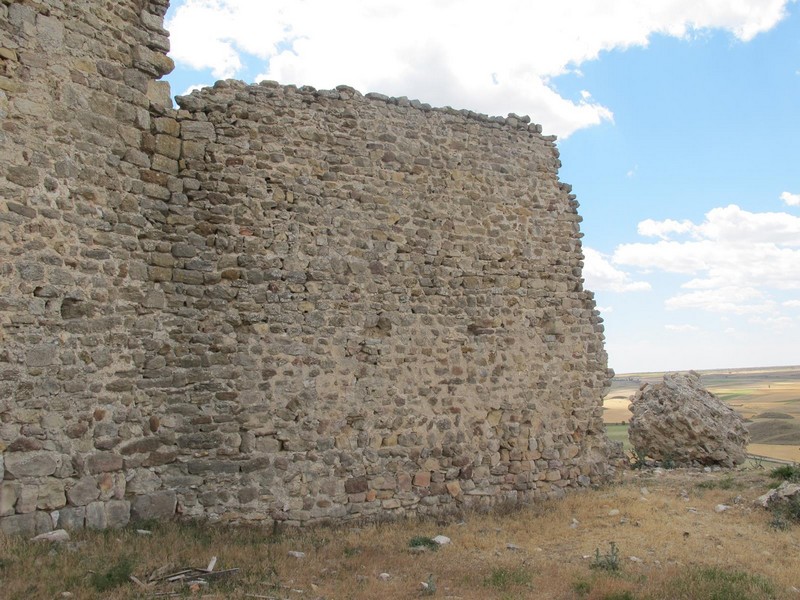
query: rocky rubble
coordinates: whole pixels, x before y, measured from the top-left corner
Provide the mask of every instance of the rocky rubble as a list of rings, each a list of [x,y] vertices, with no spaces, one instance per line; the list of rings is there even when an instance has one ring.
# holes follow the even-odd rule
[[[637,453],[662,462],[669,461],[676,465],[716,465],[731,467],[745,462],[749,434],[740,415],[703,387],[698,373],[691,371],[687,373],[667,373],[662,382],[654,385],[646,384],[636,393],[629,408],[633,414],[629,424],[629,438]]]

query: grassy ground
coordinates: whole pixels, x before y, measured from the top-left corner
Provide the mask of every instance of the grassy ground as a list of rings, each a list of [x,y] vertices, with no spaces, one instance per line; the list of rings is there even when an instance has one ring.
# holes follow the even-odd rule
[[[76,534],[69,543],[55,544],[0,537],[0,596],[5,599],[53,598],[108,599],[146,598],[169,592],[187,592],[185,586],[161,583],[145,590],[128,580],[128,573],[145,582],[154,571],[175,571],[188,566],[203,567],[217,555],[216,570],[238,568],[238,573],[198,589],[191,597],[300,599],[397,598],[503,599],[536,598],[605,600],[718,598],[725,599],[800,598],[800,574],[796,562],[800,549],[800,524],[781,530],[770,527],[771,515],[752,503],[771,484],[764,470],[711,473],[679,470],[662,472],[633,471],[621,473],[617,483],[597,490],[572,494],[564,500],[494,515],[467,514],[451,523],[410,520],[399,523],[275,534],[257,528],[188,524],[150,525],[151,535],[139,535],[134,528],[114,532]],[[437,550],[412,550],[411,540],[425,549],[425,539],[441,534],[453,541]],[[718,503],[731,506],[723,512],[714,511]],[[301,559],[289,555],[290,550],[306,553]]]

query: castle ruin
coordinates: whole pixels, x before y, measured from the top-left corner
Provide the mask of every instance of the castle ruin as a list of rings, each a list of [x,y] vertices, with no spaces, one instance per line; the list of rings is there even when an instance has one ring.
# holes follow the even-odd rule
[[[180,109],[173,109],[168,84],[157,80],[172,69],[163,19],[168,0],[0,0],[0,531],[30,535],[58,527],[103,529],[146,518],[190,517],[291,525],[449,511],[562,496],[567,489],[587,486],[603,474],[606,462],[601,400],[609,379],[600,315],[581,278],[582,260],[577,202],[557,176],[559,162],[554,140],[524,117],[497,118],[339,87],[334,90],[226,81],[179,99]]]

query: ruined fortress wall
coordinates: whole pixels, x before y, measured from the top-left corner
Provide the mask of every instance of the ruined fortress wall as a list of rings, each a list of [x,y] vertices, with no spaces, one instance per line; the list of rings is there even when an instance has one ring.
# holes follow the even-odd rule
[[[562,495],[565,488],[585,486],[602,473],[605,461],[601,398],[608,380],[601,325],[591,294],[582,289],[578,204],[557,178],[558,154],[552,140],[521,118],[498,119],[340,88],[331,91],[225,82],[180,99],[180,110],[169,108],[168,87],[154,79],[170,70],[166,33],[160,28],[166,1],[81,2],[0,0],[0,484],[0,530],[27,533],[58,527],[116,527],[138,518],[188,516],[296,524],[441,511]]]

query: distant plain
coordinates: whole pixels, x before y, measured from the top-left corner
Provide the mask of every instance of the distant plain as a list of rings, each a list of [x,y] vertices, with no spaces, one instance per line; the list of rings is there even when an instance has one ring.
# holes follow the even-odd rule
[[[751,436],[751,443],[747,450],[752,454],[800,462],[800,366],[730,369],[700,371],[702,385],[742,415],[746,420]],[[612,385],[604,399],[604,421],[607,425],[608,434],[614,440],[627,441],[627,424],[632,414],[628,409],[631,398],[644,383],[656,384],[662,380],[664,372],[620,374],[614,377]]]

